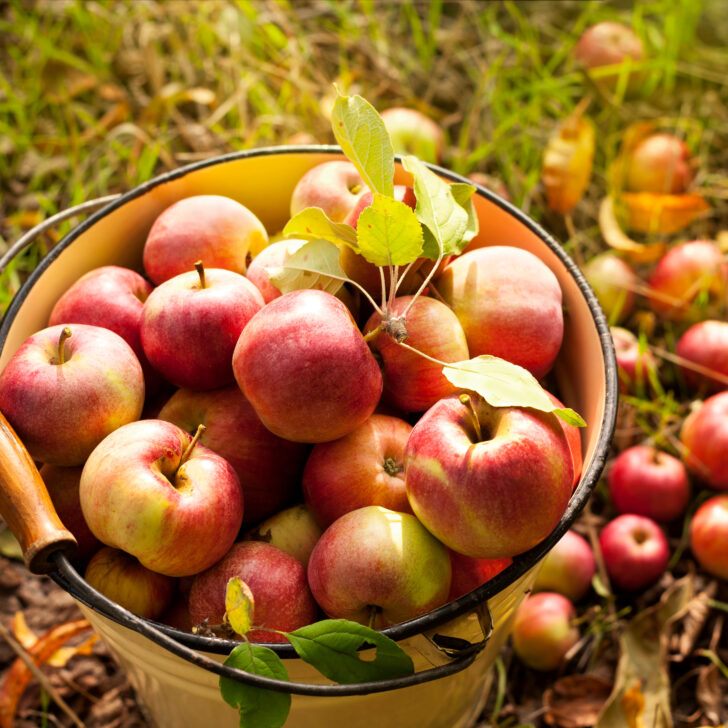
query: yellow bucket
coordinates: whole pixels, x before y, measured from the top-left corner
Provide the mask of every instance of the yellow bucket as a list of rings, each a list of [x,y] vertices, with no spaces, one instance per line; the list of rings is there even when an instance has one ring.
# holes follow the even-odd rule
[[[559,244],[526,215],[485,188],[478,187],[474,200],[481,230],[468,248],[499,244],[521,247],[537,255],[555,273],[564,295],[565,326],[563,344],[553,372],[562,401],[583,415],[588,424],[582,433],[584,464],[581,480],[559,525],[540,545],[515,558],[512,565],[475,591],[424,616],[383,631],[402,645],[415,664],[415,674],[406,678],[355,685],[333,685],[295,655],[290,645],[271,645],[284,660],[293,684],[280,685],[220,665],[235,643],[190,634],[134,616],[92,589],[74,570],[64,553],[72,539],[56,516],[31,458],[0,415],[0,511],[20,541],[28,568],[37,573],[46,573],[76,598],[83,611],[126,672],[152,725],[178,728],[237,727],[238,713],[223,702],[218,689],[218,673],[294,693],[287,728],[329,725],[359,728],[376,723],[384,728],[465,728],[474,724],[486,698],[492,666],[507,635],[516,608],[530,588],[541,560],[577,517],[598,479],[606,458],[615,423],[618,388],[615,359],[608,325],[584,277]],[[0,325],[0,370],[28,336],[45,327],[53,304],[81,275],[101,265],[116,264],[140,270],[143,244],[154,219],[173,202],[196,194],[218,194],[236,199],[252,210],[272,233],[281,229],[289,217],[288,203],[297,180],[312,166],[342,156],[335,146],[265,148],[218,157],[162,175],[107,203],[74,229],[47,254],[16,295]],[[0,267],[32,238],[33,230],[0,260]],[[436,166],[431,169],[450,181],[468,181]],[[409,178],[398,163],[394,182],[406,185]],[[56,217],[69,217],[76,208]]]

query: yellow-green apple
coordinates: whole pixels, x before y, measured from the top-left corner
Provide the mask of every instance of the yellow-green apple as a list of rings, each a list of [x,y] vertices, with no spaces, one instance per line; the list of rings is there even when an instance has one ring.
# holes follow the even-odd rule
[[[316,207],[322,209],[333,222],[343,222],[365,192],[369,191],[360,174],[351,162],[335,160],[319,164],[307,171],[297,183],[293,191],[290,203],[291,218],[307,207]]]
[[[451,576],[450,559],[446,548],[411,514],[397,512],[378,506],[367,506],[344,514],[326,529],[313,550],[308,564],[308,581],[315,599],[329,617],[349,619],[378,629],[414,618],[444,604],[448,598]]]
[[[84,564],[101,548],[102,544],[91,531],[83,516],[80,503],[79,489],[82,466],[70,467],[61,467],[45,464],[39,470],[57,514],[64,525],[73,534],[77,542],[77,550],[75,559]]]
[[[622,514],[608,522],[599,535],[599,544],[605,566],[610,579],[615,586],[632,591],[644,588],[655,582],[666,570],[669,560],[670,552],[666,536],[660,527],[653,519],[638,514]]]
[[[590,546],[586,540],[573,530],[568,530],[546,555],[538,572],[533,587],[533,592],[556,592],[566,597],[572,602],[576,602],[583,598],[589,590],[596,568],[594,555]]]
[[[105,544],[132,554],[148,569],[170,576],[180,577],[195,574],[208,568],[225,554],[237,537],[243,518],[243,492],[232,465],[174,424],[160,420],[143,420],[123,426],[106,437],[93,451],[84,465],[80,483],[80,497],[83,514],[92,532]]]
[[[512,558],[494,559],[480,559],[467,556],[448,549],[451,563],[451,581],[450,590],[447,601],[451,602],[472,591],[488,581],[509,566],[512,562]]]
[[[711,497],[700,506],[692,517],[690,525],[690,544],[693,555],[703,569],[715,576],[728,581],[728,494],[722,494]]]
[[[398,343],[383,329],[368,342],[382,362],[384,383],[383,396],[384,401],[405,412],[423,412],[441,398],[455,392],[455,387],[442,375],[442,366],[411,351]],[[407,311],[404,321],[407,334],[405,344],[416,349],[431,358],[448,363],[466,360],[470,357],[464,331],[456,315],[447,305],[433,298],[419,296],[413,301],[413,296],[400,296],[393,301],[389,310],[390,316],[400,318]],[[365,334],[375,331],[382,322],[381,316],[374,312],[363,328]]]
[[[233,384],[219,389],[203,391],[180,389],[173,394],[159,411],[157,418],[174,423],[193,435],[201,423],[206,428],[198,441],[227,460],[235,470],[243,489],[245,508],[243,526],[250,526],[273,514],[296,500],[300,500],[300,479],[308,453],[307,446],[277,437],[265,427],[237,385]]]
[[[33,458],[42,462],[62,466],[81,465],[97,444],[116,428],[138,419],[142,411],[145,393],[144,380],[140,363],[130,346],[117,334],[105,328],[83,324],[50,326],[30,336],[13,355],[0,374],[0,407]]]
[[[639,284],[638,276],[630,265],[622,258],[611,252],[604,252],[592,258],[583,266],[582,271],[595,293],[610,324],[616,325],[627,319],[634,309],[637,298],[636,290]]]
[[[178,275],[155,287],[144,305],[140,332],[143,348],[150,362],[169,381],[179,387],[201,390],[217,389],[233,382],[232,357],[239,336],[251,318],[265,305],[261,294],[252,282],[238,273],[223,269],[204,269],[198,262],[197,269]]]
[[[381,112],[381,116],[394,148],[396,154],[411,154],[426,162],[435,163],[441,163],[445,149],[445,136],[441,127],[434,121],[419,110],[406,107],[392,107]]]
[[[147,569],[134,557],[120,550],[103,546],[90,560],[85,570],[84,579],[94,588],[119,605],[142,617],[156,619],[165,612],[171,604],[176,588],[174,579]]]
[[[711,240],[694,240],[675,245],[660,258],[649,276],[647,298],[650,308],[661,317],[670,321],[689,323],[710,318],[721,318],[726,309],[726,294],[728,290],[728,265],[719,246]]]
[[[370,505],[377,505],[393,510],[411,513],[404,482],[404,450],[412,428],[410,424],[399,418],[381,414],[372,414],[366,421],[352,432],[335,441],[315,444],[304,468],[302,482],[304,501],[319,525],[324,529],[345,513]]]
[[[574,49],[574,56],[577,61],[588,72],[628,62],[640,62],[644,56],[643,44],[638,35],[629,26],[613,21],[602,21],[591,26],[582,33]],[[592,74],[595,82],[608,89],[614,89],[618,83],[621,69],[615,68],[613,72]],[[640,79],[640,75],[630,70],[627,87],[633,91]]]
[[[474,392],[463,402],[457,394],[443,398],[429,409],[414,426],[405,450],[405,474],[408,497],[414,513],[429,531],[454,551],[478,558],[500,558],[511,557],[533,547],[550,533],[562,517],[573,488],[572,456],[564,431],[555,415],[524,408],[494,408]]]
[[[196,261],[201,260],[205,268],[221,268],[244,274],[246,270],[248,252],[262,250],[268,242],[267,231],[256,215],[243,205],[233,199],[218,195],[196,195],[179,200],[163,211],[155,220],[146,239],[143,250],[143,264],[146,274],[157,285],[175,276],[193,269]]]
[[[234,351],[232,362],[236,381],[266,427],[279,436],[293,441],[315,443],[338,439],[357,428],[374,412],[382,392],[382,376],[378,365],[346,306],[337,298],[326,292],[308,289],[290,292],[269,303],[252,318],[241,334]]]
[[[277,547],[297,558],[306,567],[313,549],[323,532],[308,508],[305,504],[296,504],[275,513],[244,534],[243,540],[265,542]]]
[[[575,623],[576,612],[572,603],[563,595],[553,592],[541,592],[530,596],[518,606],[514,619],[512,633],[512,641],[514,652],[523,664],[532,669],[542,671],[554,670],[559,667],[568,652],[579,640],[579,630]]]
[[[633,332],[623,327],[611,326],[610,331],[614,346],[617,361],[620,391],[624,393],[640,393],[649,381],[650,372],[656,370],[657,362],[651,351],[643,345]]]
[[[680,336],[675,347],[675,352],[683,361],[679,366],[685,381],[691,389],[711,394],[728,389],[728,321],[711,319],[698,322],[692,325]]]
[[[83,275],[58,299],[50,314],[48,325],[53,326],[61,324],[83,323],[107,328],[118,334],[130,345],[140,362],[144,373],[147,396],[160,387],[161,377],[148,362],[142,348],[140,336],[140,328],[143,306],[153,287],[150,282],[134,270],[119,266],[109,265],[94,269]]]
[[[471,250],[451,261],[438,276],[435,285],[445,302],[452,307],[464,330],[471,357],[488,354],[500,357],[526,368],[537,378],[544,376],[550,369],[560,349],[563,335],[562,293],[556,276],[537,256],[525,250],[510,246],[499,245]]]
[[[618,512],[643,515],[659,522],[666,523],[682,515],[686,509],[690,496],[690,483],[686,467],[681,460],[663,451],[644,445],[635,445],[620,452],[613,461],[608,472],[607,483],[612,502]]]
[[[705,399],[684,419],[680,434],[680,439],[683,446],[682,458],[691,473],[710,487],[720,491],[728,491],[728,392],[721,392]]]
[[[681,194],[687,190],[693,178],[693,167],[690,150],[684,141],[673,135],[665,133],[655,133],[640,141],[631,152],[627,161],[626,174],[626,185],[631,192],[644,192],[670,194]]]
[[[298,559],[271,544],[253,541],[236,542],[220,561],[193,579],[189,596],[189,611],[194,625],[206,620],[210,624],[221,624],[225,613],[225,598],[228,581],[236,577],[242,580],[252,593],[254,605],[252,620],[253,628],[246,635],[251,642],[287,642],[286,637],[267,630],[293,631],[312,622],[317,618],[318,610],[307,583],[305,568]]]

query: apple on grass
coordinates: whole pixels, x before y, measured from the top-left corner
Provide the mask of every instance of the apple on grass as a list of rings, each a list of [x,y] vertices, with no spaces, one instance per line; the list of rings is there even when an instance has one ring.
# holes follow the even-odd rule
[[[728,491],[728,392],[720,392],[699,403],[684,420],[680,434],[680,440],[683,446],[682,458],[691,473],[715,490]]]
[[[518,608],[515,615],[512,632],[512,642],[514,651],[523,664],[532,669],[542,671],[556,670],[563,661],[566,654],[579,640],[579,630],[575,624],[576,612],[572,603],[563,595],[548,591],[530,595]]]
[[[406,421],[395,417],[373,413],[362,425],[344,437],[334,441],[315,444],[304,467],[302,482],[304,501],[318,524],[324,529],[345,513],[365,506],[378,505],[393,510],[411,513],[404,482],[404,450],[412,428]]]
[[[278,643],[288,641],[285,637],[268,629],[291,632],[315,621],[318,615],[318,609],[307,583],[305,568],[298,559],[271,544],[253,541],[235,543],[219,562],[193,579],[189,595],[189,611],[193,624],[207,623],[211,625],[221,625],[225,612],[225,598],[228,581],[235,577],[241,579],[252,594],[254,605],[252,619],[252,626],[267,629],[251,629],[246,636],[252,642]]]
[[[248,252],[255,254],[264,248],[268,241],[267,231],[255,214],[238,202],[228,197],[217,195],[196,195],[179,200],[164,210],[155,220],[147,236],[143,250],[143,267],[150,279],[157,285],[173,277],[191,270],[199,259],[206,268],[220,268],[243,274],[246,270]]]
[[[675,349],[675,354],[683,360],[679,366],[686,383],[691,389],[713,394],[728,388],[728,322],[723,320],[704,320],[691,325],[678,339]]]
[[[307,207],[316,207],[322,209],[333,222],[343,222],[365,192],[369,190],[355,166],[349,161],[334,160],[317,165],[305,173],[297,183],[293,191],[290,203],[290,212],[291,218]]]
[[[441,162],[445,151],[445,136],[441,127],[433,120],[419,110],[406,107],[393,107],[382,111],[380,115],[391,140],[395,153],[404,155],[411,154],[426,162],[437,164]]]
[[[237,475],[227,461],[204,446],[176,425],[160,420],[144,420],[128,424],[107,436],[93,451],[84,465],[80,483],[80,497],[83,514],[92,532],[105,544],[132,554],[148,569],[170,576],[180,577],[195,574],[211,566],[225,554],[237,537],[243,518],[243,494]]]
[[[397,512],[378,506],[367,506],[344,514],[328,527],[315,546],[308,563],[308,580],[314,598],[329,617],[349,619],[378,629],[408,620],[430,611],[446,602],[450,588],[451,568],[447,549],[411,514]]]
[[[387,332],[381,331],[369,341],[370,347],[377,353],[382,363],[384,383],[383,400],[398,409],[407,412],[423,412],[443,397],[453,393],[456,388],[442,375],[442,365],[427,359],[397,343]],[[447,363],[468,360],[469,352],[465,334],[457,317],[449,307],[434,298],[406,296],[401,296],[394,299],[390,308],[390,317],[399,318],[406,314],[404,319],[407,335],[405,344],[434,359]],[[381,325],[381,317],[375,313],[369,318],[363,330],[366,335],[372,333]]]
[[[198,260],[194,270],[178,275],[166,281],[153,290],[145,303],[140,330],[143,348],[150,362],[169,381],[179,387],[203,390],[219,388],[233,382],[232,355],[241,332],[255,313],[261,310],[265,304],[262,296],[253,283],[240,274],[224,269],[206,269]]]
[[[623,327],[611,326],[610,332],[614,345],[618,368],[620,393],[639,393],[644,389],[649,381],[649,374],[656,369],[657,363],[651,351],[643,345],[633,332]]]
[[[487,582],[510,565],[512,562],[512,558],[492,559],[480,559],[467,556],[448,549],[450,558],[452,575],[449,595],[447,601],[451,602],[461,597]]]
[[[487,353],[499,357],[528,369],[537,379],[543,377],[551,368],[561,346],[563,335],[562,293],[556,276],[537,256],[525,250],[511,246],[498,245],[471,250],[452,260],[435,279],[435,286],[445,302],[453,309],[465,332],[471,358]]]
[[[533,589],[534,592],[555,592],[561,594],[573,602],[579,602],[589,591],[596,568],[594,555],[588,542],[582,536],[570,529],[552,548],[545,557],[537,574]]]
[[[141,617],[157,619],[170,607],[176,588],[174,579],[147,569],[134,557],[120,550],[103,546],[91,559],[86,568],[84,577],[88,584],[116,603]]]
[[[357,428],[372,414],[378,403],[382,392],[382,376],[378,365],[346,306],[337,298],[326,292],[308,289],[290,292],[268,304],[252,318],[241,334],[234,351],[232,363],[236,381],[266,427],[281,437],[298,442],[316,443],[338,439]]]
[[[646,192],[660,194],[682,194],[688,189],[693,177],[691,154],[685,142],[672,134],[662,133],[655,133],[641,140],[631,152],[627,161],[626,176],[626,185],[631,192]]]
[[[700,505],[690,521],[690,547],[695,558],[703,569],[709,573],[721,579],[728,581],[728,494],[721,494],[712,497]]]
[[[408,498],[415,514],[430,532],[454,551],[478,558],[499,558],[512,557],[534,546],[549,534],[561,519],[573,489],[574,471],[571,452],[564,432],[556,415],[525,408],[494,408],[474,392],[463,402],[458,394],[444,398],[431,407],[414,426],[405,450],[405,476]]]
[[[272,515],[300,498],[300,480],[309,450],[308,446],[278,437],[265,427],[249,402],[236,384],[204,392],[179,388],[160,409],[156,418],[171,422],[193,435],[200,424],[206,426],[199,441],[229,462],[236,472],[243,490],[245,507],[243,526],[248,527]]]
[[[645,516],[634,514],[622,514],[610,521],[600,533],[599,542],[605,567],[612,583],[622,589],[633,591],[644,588],[654,583],[666,570],[670,555],[668,542],[660,526],[653,520]]]
[[[145,393],[144,380],[140,363],[130,346],[117,334],[105,328],[83,324],[50,326],[30,336],[9,360],[0,375],[0,408],[33,458],[41,462],[61,466],[80,466],[99,442],[118,427],[138,419],[142,411]]]
[[[616,325],[626,320],[635,308],[637,297],[636,292],[640,282],[638,276],[630,265],[622,258],[611,252],[604,252],[592,258],[583,266],[582,271],[588,282],[593,289],[610,324]]]
[[[682,515],[686,509],[690,496],[690,483],[685,465],[676,457],[652,447],[637,445],[623,450],[614,460],[608,472],[607,480],[610,496],[615,507],[621,513],[631,513],[646,516],[658,522],[666,523]]]

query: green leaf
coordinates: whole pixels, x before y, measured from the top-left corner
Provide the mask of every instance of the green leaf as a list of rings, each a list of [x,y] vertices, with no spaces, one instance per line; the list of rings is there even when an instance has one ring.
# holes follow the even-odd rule
[[[222,697],[230,705],[240,711],[240,728],[278,728],[284,725],[290,712],[291,694],[268,690],[249,685],[221,676],[219,681]],[[224,664],[258,675],[284,680],[290,680],[287,671],[278,655],[268,648],[247,642],[234,648]]]
[[[422,254],[423,240],[422,228],[414,212],[406,203],[375,193],[372,204],[362,211],[358,220],[357,231],[358,246],[361,254],[369,262],[377,266],[398,265],[405,265],[417,259]]]
[[[413,674],[414,668],[411,658],[392,640],[381,633],[359,624],[344,619],[320,620],[286,635],[300,657],[313,666],[328,678],[339,683],[352,683],[386,679]],[[365,644],[376,646],[376,654],[373,660],[361,660],[358,648]]]
[[[345,154],[357,169],[363,179],[371,190],[390,197],[394,195],[394,151],[390,138],[383,121],[374,107],[360,95],[350,96],[339,95],[335,101],[332,116],[332,128],[336,139]]]
[[[476,189],[473,185],[465,183],[454,183],[450,185],[450,189],[456,202],[467,212],[468,216],[467,228],[462,240],[466,243],[470,242],[477,234],[479,230],[479,222],[476,210],[472,199]]]
[[[345,223],[338,223],[331,220],[321,208],[309,207],[301,211],[291,218],[283,230],[283,234],[288,237],[300,238],[308,240],[323,239],[336,244],[345,244],[358,252],[356,231],[353,227]]]
[[[526,369],[503,359],[489,355],[481,355],[472,359],[444,365],[442,373],[455,387],[474,391],[480,395],[491,405],[497,407],[528,407],[547,412],[553,412],[569,424],[581,427],[586,425],[583,419],[571,409],[559,407],[553,403],[535,377]]]
[[[226,616],[229,623],[233,630],[241,636],[245,635],[250,629],[252,625],[252,617],[254,609],[254,602],[252,592],[247,584],[243,580],[238,577],[233,577],[228,582],[226,590],[225,602]]]
[[[334,243],[323,239],[317,239],[305,243],[289,257],[283,266],[265,268],[272,283],[284,294],[298,289],[319,289],[335,295],[342,287],[347,277],[339,262],[340,250]]]
[[[465,200],[466,194],[464,188],[469,185],[461,185],[456,189],[457,199],[453,193],[452,186],[440,178],[415,156],[406,156],[403,161],[404,168],[414,176],[413,184],[417,202],[415,211],[419,220],[427,228],[431,235],[426,237],[423,255],[428,258],[437,259],[441,247],[444,255],[459,254],[473,236],[471,214],[462,206],[458,200],[470,203],[470,196]]]

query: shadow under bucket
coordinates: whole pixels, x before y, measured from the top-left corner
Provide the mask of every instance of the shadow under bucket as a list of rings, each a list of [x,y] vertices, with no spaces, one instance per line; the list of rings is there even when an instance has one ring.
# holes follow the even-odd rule
[[[516,609],[532,585],[540,561],[568,529],[588,499],[604,466],[615,424],[618,390],[615,358],[608,325],[584,277],[559,244],[526,215],[485,188],[478,187],[474,199],[481,230],[468,248],[502,244],[523,248],[538,256],[557,276],[564,298],[564,339],[552,375],[561,400],[581,414],[588,424],[582,431],[583,475],[559,524],[545,541],[514,559],[512,565],[475,591],[419,618],[382,630],[401,645],[415,663],[415,674],[406,678],[355,685],[333,685],[295,655],[290,645],[268,645],[284,659],[293,684],[286,687],[294,694],[287,728],[327,725],[363,728],[372,724],[402,728],[464,728],[476,722],[487,693],[490,670],[507,635]],[[277,689],[282,687],[220,665],[236,642],[194,635],[136,617],[96,592],[77,574],[63,553],[70,539],[55,515],[35,466],[10,429],[0,422],[0,511],[19,539],[30,570],[50,573],[51,577],[71,594],[124,669],[152,723],[159,727],[192,728],[238,726],[238,714],[219,696],[218,673]],[[173,202],[192,195],[217,194],[238,200],[257,215],[271,234],[280,230],[289,218],[289,201],[295,184],[308,169],[322,162],[342,158],[337,147],[272,147],[233,154],[195,164],[153,179],[106,205],[72,230],[41,262],[16,295],[0,325],[0,370],[28,336],[45,327],[54,302],[83,274],[102,265],[114,264],[141,270],[142,247],[154,219]],[[437,167],[431,168],[449,181],[469,181]],[[394,183],[405,184],[409,177],[398,163]]]

